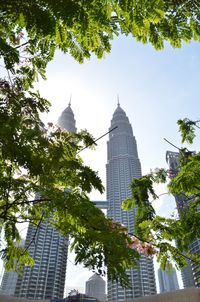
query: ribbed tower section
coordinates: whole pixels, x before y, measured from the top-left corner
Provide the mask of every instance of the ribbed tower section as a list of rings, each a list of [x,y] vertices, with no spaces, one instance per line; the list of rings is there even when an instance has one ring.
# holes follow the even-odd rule
[[[68,131],[72,132],[76,132],[76,130],[77,130],[75,125],[76,123],[74,116],[74,114],[71,108],[71,102],[69,102],[68,106],[62,113],[58,120],[58,125],[62,128],[63,128]]]
[[[109,139],[107,147],[107,188],[108,212],[108,216],[123,224],[128,228],[129,232],[134,233],[134,225],[136,210],[124,211],[121,208],[121,204],[126,197],[131,196],[131,191],[130,186],[132,178],[137,178],[141,177],[141,165],[138,156],[136,140],[133,134],[132,128],[128,118],[125,112],[118,103],[118,106],[113,115],[113,116],[109,130],[118,127],[109,134]],[[108,301],[121,301],[147,295],[156,294],[156,289],[154,271],[153,260],[141,255],[137,268],[132,269],[127,271],[130,281],[131,287],[127,289],[123,288],[119,283],[108,281]]]
[[[18,297],[36,300],[45,299],[49,300],[53,298],[63,298],[65,282],[66,267],[67,259],[68,241],[64,236],[60,236],[59,232],[50,225],[49,225],[47,221],[41,223],[40,227],[36,233],[36,226],[29,224],[28,230],[26,238],[25,245],[28,249],[30,254],[35,261],[35,265],[32,267],[25,267],[23,275],[19,275],[16,288],[15,295]]]
[[[25,244],[28,249],[30,254],[35,261],[35,265],[32,267],[25,267],[23,275],[18,276],[17,284],[14,296],[37,300],[44,299],[50,300],[54,298],[63,298],[64,292],[66,271],[68,250],[68,238],[61,236],[58,231],[54,228],[46,221],[43,221],[37,231],[35,226],[29,223]],[[63,111],[58,121],[58,125],[68,131],[76,132],[74,114],[71,108],[71,104],[69,103],[68,107]]]

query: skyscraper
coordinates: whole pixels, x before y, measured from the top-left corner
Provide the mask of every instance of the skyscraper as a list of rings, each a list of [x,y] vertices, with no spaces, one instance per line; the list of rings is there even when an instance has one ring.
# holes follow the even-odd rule
[[[99,299],[97,300],[103,302],[106,300],[106,296],[105,289],[106,283],[103,279],[102,277],[95,273],[86,281],[85,294],[88,296],[93,297],[97,299]]]
[[[71,108],[71,101],[70,101],[67,108],[62,112],[60,117],[58,119],[58,125],[68,131],[72,132],[76,132],[76,122],[74,118],[74,114]]]
[[[0,294],[4,295],[13,296],[15,295],[16,286],[18,278],[18,273],[15,271],[6,271],[5,269],[1,283]],[[23,247],[25,243],[24,240],[17,244],[21,247]]]
[[[131,196],[131,190],[130,186],[132,178],[137,178],[141,177],[141,167],[138,155],[136,141],[128,118],[118,102],[117,108],[114,113],[111,122],[110,130],[116,127],[118,127],[109,134],[109,139],[107,147],[107,189],[108,211],[108,216],[123,224],[127,227],[129,232],[134,233],[134,225],[136,212],[136,208],[127,212],[121,209],[121,204],[126,197]],[[126,289],[122,287],[119,283],[108,280],[108,301],[120,301],[142,296],[147,295],[156,294],[156,289],[154,271],[153,260],[142,255],[139,261],[137,267],[127,271],[131,287]]]
[[[65,278],[67,257],[68,243],[68,239],[60,235],[58,231],[54,228],[46,221],[45,221],[40,224],[40,228],[36,232],[36,227],[30,223],[29,225],[25,243],[25,247],[27,247],[31,256],[35,261],[35,265],[32,267],[25,267],[24,269],[23,276],[19,275],[15,292],[16,297],[21,297],[29,299],[37,299],[35,300],[43,299],[62,298],[64,293]]]
[[[158,277],[159,281],[160,293],[167,292],[171,292],[179,289],[179,288],[176,271],[175,268],[172,268],[172,270],[170,273],[167,269],[163,270],[162,271],[159,267],[158,272]]]
[[[188,265],[184,268],[182,269],[181,273],[183,281],[184,288],[189,287],[194,287],[192,286],[200,287],[200,269],[199,265],[194,262],[189,262],[191,261],[187,260]],[[175,177],[179,170],[179,156],[180,156],[178,152],[174,152],[168,151],[166,153],[166,160],[168,164],[171,178]],[[189,196],[189,197],[182,193],[174,196],[175,198],[176,203],[179,216],[181,216],[182,211],[187,207],[188,207],[189,202],[195,198],[195,196]],[[198,238],[191,243],[189,250],[192,253],[200,254],[200,239]]]
[[[18,276],[18,273],[14,271],[4,271],[4,272],[1,284],[0,294],[4,295],[13,296],[14,296],[15,292],[16,285]]]
[[[65,282],[68,248],[68,239],[60,235],[59,232],[46,221],[43,221],[38,229],[33,225],[29,224],[25,243],[25,247],[27,247],[32,257],[35,261],[35,265],[32,267],[25,267],[23,275],[18,277],[15,293],[16,296],[31,299],[44,299],[63,298]],[[59,126],[69,131],[76,131],[74,115],[69,102],[68,107],[63,111],[58,121]]]

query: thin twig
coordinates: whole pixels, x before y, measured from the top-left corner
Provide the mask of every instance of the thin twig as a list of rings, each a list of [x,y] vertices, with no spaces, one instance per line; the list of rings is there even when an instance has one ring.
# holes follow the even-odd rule
[[[199,120],[195,122],[195,126],[199,129],[200,129],[200,125],[199,127],[196,123],[199,123],[200,121]]]
[[[117,126],[116,126],[110,130],[106,133],[102,135],[95,140],[91,143],[87,145],[83,148],[80,150],[79,151],[78,153],[77,151],[77,154],[83,151],[84,150],[95,143],[102,138],[117,128],[119,127]]]
[[[38,223],[34,234],[31,240],[28,245],[25,249],[21,255],[22,257],[25,253],[29,248],[31,244],[35,241],[37,233],[39,229],[44,216],[44,212],[43,212],[39,222]]]
[[[40,199],[28,200],[16,203],[15,201],[12,203],[7,203],[4,205],[0,206],[0,211],[2,208],[2,210],[6,209],[4,213],[0,214],[0,219],[2,215],[2,218],[6,217],[5,216],[5,212],[13,206],[18,206],[27,204],[34,203],[36,204],[40,202],[51,201],[51,199],[45,198],[41,199],[43,198]]]
[[[68,261],[73,265],[76,266],[75,262],[74,264],[68,257]]]
[[[30,42],[28,41],[24,43],[15,47],[15,49],[21,48],[22,47],[28,44]]]
[[[169,195],[169,192],[164,192],[166,193],[162,193],[158,195],[157,194],[157,198],[154,198],[154,199],[150,201],[150,203],[154,202],[154,201],[163,195]]]
[[[176,146],[169,141],[165,138],[163,139],[172,146],[180,151],[182,150]]]

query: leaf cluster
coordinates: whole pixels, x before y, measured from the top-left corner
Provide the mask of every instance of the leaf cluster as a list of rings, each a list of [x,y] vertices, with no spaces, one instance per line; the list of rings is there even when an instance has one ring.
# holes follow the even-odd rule
[[[199,127],[198,126],[199,121],[193,121],[187,118],[186,118],[182,120],[178,120],[177,123],[179,127],[179,131],[181,134],[182,139],[182,143],[186,142],[190,144],[192,144],[195,137],[195,127]]]
[[[154,170],[156,171],[150,171],[152,172],[138,179],[133,179],[131,185],[132,195],[124,201],[122,205],[122,209],[127,210],[131,208],[136,207],[137,209],[137,213],[135,227],[136,232],[140,235],[140,223],[147,220],[151,220],[153,219],[155,215],[155,211],[153,205],[152,207],[152,202],[160,197],[155,193],[154,184],[157,183],[161,183],[166,182],[167,176],[167,171],[164,169],[158,169],[158,168]],[[151,198],[151,203],[150,201]]]
[[[15,0],[11,1],[5,1],[1,3],[1,13],[2,21],[0,27],[0,54],[4,59],[6,68],[14,72],[14,65],[20,63],[22,54],[20,50],[25,48],[27,64],[19,71],[26,74],[34,80],[37,78],[37,72],[44,76],[46,65],[53,58],[56,49],[60,49],[63,53],[67,52],[79,62],[83,62],[85,58],[89,58],[94,53],[98,58],[102,58],[105,52],[110,52],[112,39],[119,34],[131,35],[138,41],[145,43],[150,43],[157,49],[162,49],[166,40],[174,47],[181,47],[183,41],[188,42],[193,39],[199,41],[200,39],[200,5],[198,0],[183,0],[179,1],[167,0],[143,0],[139,1],[133,0],[114,1],[90,0],[86,1],[60,0],[55,1],[51,0],[25,0],[21,2]],[[24,38],[19,39],[21,31],[24,33]]]
[[[135,231],[142,241],[151,243],[157,250],[157,259],[163,269],[169,266],[171,261],[175,261],[177,268],[181,268],[187,264],[187,260],[194,262],[196,266],[199,266],[199,257],[195,253],[191,254],[190,247],[193,241],[200,237],[200,213],[199,209],[200,203],[200,153],[191,151],[185,148],[181,148],[179,164],[178,168],[171,178],[171,170],[160,169],[156,169],[149,174],[137,179],[133,179],[131,184],[132,196],[124,201],[122,207],[125,211],[135,206],[137,210],[135,225]],[[161,183],[168,182],[168,194],[173,194],[177,200],[179,205],[178,212],[179,216],[174,218],[167,218],[156,215],[155,211],[152,205],[152,201],[158,198],[154,190],[154,184]],[[195,128],[198,129],[198,121],[195,122],[188,119],[178,121],[183,142],[185,141],[192,143],[195,136]],[[175,240],[176,246],[174,244]]]

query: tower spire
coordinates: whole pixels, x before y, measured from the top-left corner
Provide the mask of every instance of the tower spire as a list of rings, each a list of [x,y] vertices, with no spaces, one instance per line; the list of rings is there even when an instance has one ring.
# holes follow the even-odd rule
[[[119,99],[119,95],[117,93],[117,102],[118,108],[120,106]]]
[[[69,103],[68,104],[67,108],[63,111],[58,119],[58,125],[62,128],[63,128],[68,131],[72,132],[76,132],[76,122],[74,118],[74,114],[71,108],[71,103],[72,95],[70,95]]]
[[[70,94],[70,99],[68,105],[70,108],[71,106],[71,104],[72,94]]]
[[[128,211],[125,216],[121,207],[121,203],[125,198],[129,196],[129,186],[132,178],[141,178],[141,165],[138,157],[136,140],[133,134],[132,127],[126,114],[119,104],[119,96],[117,95],[118,106],[115,110],[110,125],[110,130],[117,126],[117,130],[110,134],[107,146],[107,163],[106,167],[107,183],[107,193],[108,207],[107,216],[117,222],[126,226],[130,233],[134,233],[134,222],[136,218],[136,211]],[[130,277],[130,287],[125,289],[120,286],[111,280],[108,280],[108,302],[114,301],[118,302],[123,300],[125,301],[128,297],[131,299],[142,296],[156,293],[155,281],[153,263],[152,259],[149,259],[142,255],[138,264],[138,268],[128,269],[127,273]],[[146,282],[146,275],[148,279]]]

